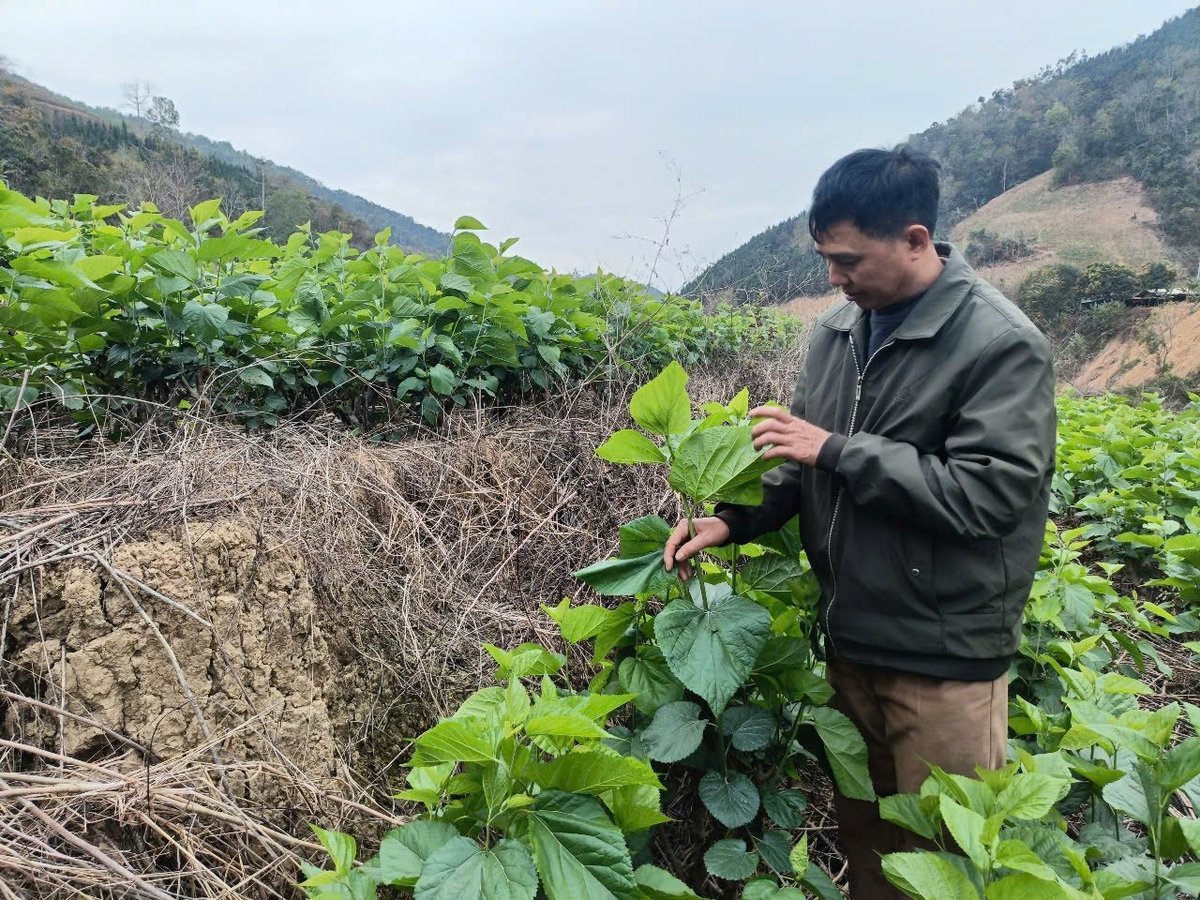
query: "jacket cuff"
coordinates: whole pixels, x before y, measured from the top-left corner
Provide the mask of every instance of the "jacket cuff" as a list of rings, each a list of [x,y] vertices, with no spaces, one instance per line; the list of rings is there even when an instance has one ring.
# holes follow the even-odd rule
[[[730,530],[730,538],[726,545],[731,544],[743,544],[752,542],[757,535],[753,530],[748,513],[757,508],[749,508],[731,504],[718,504],[715,511],[714,515],[726,523]]]
[[[838,433],[831,433],[819,451],[816,463],[816,468],[829,472],[835,472],[844,447],[848,440],[848,436]]]

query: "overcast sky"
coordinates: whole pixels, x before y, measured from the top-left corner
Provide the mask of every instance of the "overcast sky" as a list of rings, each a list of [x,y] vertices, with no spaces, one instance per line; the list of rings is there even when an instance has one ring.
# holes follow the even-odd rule
[[[1181,0],[903,0],[728,2],[525,0],[521,2],[366,0],[341,4],[303,0],[208,0],[198,4],[156,0],[0,0],[0,51],[21,75],[89,104],[119,106],[121,83],[142,78],[178,104],[182,128],[242,147],[447,231],[461,212],[481,218],[497,239],[521,236],[520,253],[560,269],[605,269],[645,279],[679,193],[684,199],[672,223],[656,281],[671,288],[762,229],[805,208],[818,174],[835,158],[861,146],[887,146],[1078,49],[1096,53],[1130,40],[1195,5]]]

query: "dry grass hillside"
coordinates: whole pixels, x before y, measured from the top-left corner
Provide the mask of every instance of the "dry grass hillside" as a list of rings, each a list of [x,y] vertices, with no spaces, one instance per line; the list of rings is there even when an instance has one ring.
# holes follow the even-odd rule
[[[1136,269],[1155,261],[1167,261],[1179,267],[1180,263],[1156,231],[1158,215],[1151,207],[1141,184],[1129,177],[1102,182],[1052,187],[1052,172],[1046,172],[1005,192],[953,227],[949,239],[964,250],[971,232],[982,228],[1004,237],[1025,239],[1035,247],[1035,254],[1012,263],[981,269],[981,273],[1011,297],[1022,279],[1030,270],[1059,261],[1081,268],[1096,262],[1122,263]]]

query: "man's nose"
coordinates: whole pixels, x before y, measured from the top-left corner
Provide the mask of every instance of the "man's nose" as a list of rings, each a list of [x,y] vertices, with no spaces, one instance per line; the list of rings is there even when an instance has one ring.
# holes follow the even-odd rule
[[[831,285],[835,287],[840,287],[845,285],[849,282],[844,273],[837,266],[831,265],[828,268],[828,279]]]

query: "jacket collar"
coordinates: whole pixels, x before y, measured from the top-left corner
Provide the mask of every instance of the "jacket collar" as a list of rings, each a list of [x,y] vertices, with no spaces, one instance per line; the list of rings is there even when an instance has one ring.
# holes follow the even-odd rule
[[[967,296],[977,276],[960,252],[947,242],[936,242],[935,247],[944,264],[942,273],[908,315],[894,333],[893,338],[899,340],[928,338],[935,335]],[[841,306],[822,320],[821,324],[835,330],[849,332],[861,323],[867,314],[853,303],[843,302]]]

